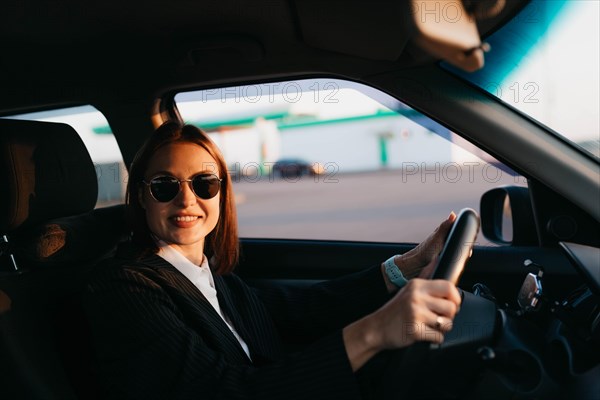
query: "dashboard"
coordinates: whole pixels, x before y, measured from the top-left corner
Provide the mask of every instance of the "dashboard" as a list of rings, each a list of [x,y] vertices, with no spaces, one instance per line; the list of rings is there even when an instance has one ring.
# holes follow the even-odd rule
[[[415,372],[411,373],[410,382],[403,382],[409,389],[408,398],[513,399],[559,399],[572,398],[596,400],[600,394],[600,249],[572,243],[560,243],[561,247],[582,278],[583,283],[563,298],[549,298],[544,291],[544,268],[532,262],[527,267],[533,271],[526,276],[515,304],[511,305],[498,301],[484,284],[477,283],[472,292],[463,292],[463,301],[460,311],[455,318],[453,330],[448,333],[442,345],[429,345],[429,352],[418,346],[402,353],[391,367],[396,371],[406,371],[409,364]],[[435,384],[430,383],[431,377],[435,377]]]

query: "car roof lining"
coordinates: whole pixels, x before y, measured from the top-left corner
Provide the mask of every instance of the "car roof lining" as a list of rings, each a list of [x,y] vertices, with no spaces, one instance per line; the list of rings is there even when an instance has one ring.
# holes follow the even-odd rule
[[[0,114],[20,112],[33,107],[61,103],[93,103],[120,100],[123,96],[158,97],[173,88],[207,83],[207,76],[213,83],[275,78],[280,73],[292,74],[337,72],[353,79],[435,61],[432,57],[409,43],[412,28],[404,10],[408,2],[388,1],[370,3],[303,1],[274,2],[270,0],[205,2],[174,1],[169,3],[132,1],[79,2],[70,0],[49,3],[37,0],[25,3],[9,0],[5,7],[4,23],[0,27],[0,35],[5,38],[0,61],[0,83],[4,89],[0,96]],[[504,11],[496,17],[478,22],[480,33],[484,36],[501,25],[523,5],[524,0],[508,0]],[[394,40],[376,40],[382,37],[398,37]]]

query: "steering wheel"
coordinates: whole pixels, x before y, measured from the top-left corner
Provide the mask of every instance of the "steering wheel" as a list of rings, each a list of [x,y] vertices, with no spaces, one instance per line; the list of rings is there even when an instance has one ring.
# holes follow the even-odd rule
[[[479,216],[473,209],[464,208],[459,213],[447,237],[431,279],[445,279],[457,284],[467,262],[471,255],[479,229]],[[430,344],[425,342],[418,342],[407,348],[391,352],[385,370],[381,387],[383,399],[388,400],[414,395],[419,395],[415,392],[414,381],[420,375],[429,373],[422,370],[430,356],[429,352]]]
[[[450,281],[456,285],[457,284],[466,264],[472,253],[472,249],[479,230],[479,218],[476,212],[472,209],[468,208],[464,208],[459,213],[448,235],[444,246],[441,252],[435,269],[431,279],[444,279]]]

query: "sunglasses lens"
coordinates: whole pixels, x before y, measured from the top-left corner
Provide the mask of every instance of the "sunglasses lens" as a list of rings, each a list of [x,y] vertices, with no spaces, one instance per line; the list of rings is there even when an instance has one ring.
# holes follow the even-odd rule
[[[220,180],[214,175],[199,175],[194,177],[192,181],[193,190],[198,197],[204,199],[208,199],[212,198],[218,194],[220,187]]]
[[[176,197],[179,191],[179,182],[177,179],[170,177],[157,177],[159,178],[152,179],[150,183],[150,189],[151,193],[156,200],[160,202],[166,202],[170,201]]]

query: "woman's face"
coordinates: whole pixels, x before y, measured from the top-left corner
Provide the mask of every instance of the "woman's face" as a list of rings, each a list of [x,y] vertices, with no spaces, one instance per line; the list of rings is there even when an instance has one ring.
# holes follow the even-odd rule
[[[202,199],[197,197],[192,190],[189,183],[180,183],[180,191],[174,199],[168,202],[159,202],[153,198],[147,185],[142,185],[140,200],[142,206],[146,212],[146,221],[151,232],[160,239],[175,247],[188,258],[193,260],[202,256],[205,237],[215,228],[219,218],[219,208],[220,192],[211,199]],[[143,179],[147,182],[156,177],[167,175],[183,180],[190,179],[196,175],[203,173],[212,173],[220,177],[217,164],[205,149],[198,145],[191,143],[178,143],[167,145],[159,149],[151,159]]]

